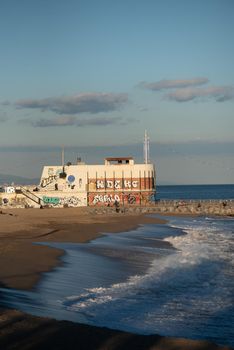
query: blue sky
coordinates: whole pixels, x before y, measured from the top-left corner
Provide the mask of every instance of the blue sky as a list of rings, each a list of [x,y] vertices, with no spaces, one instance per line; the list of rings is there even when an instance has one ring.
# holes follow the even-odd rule
[[[79,152],[89,162],[100,162],[103,157],[120,152],[134,156],[141,162],[142,156],[141,142],[146,128],[151,138],[151,159],[157,165],[159,182],[180,183],[233,183],[234,175],[234,43],[234,2],[230,0],[147,0],[143,1],[129,0],[112,1],[108,0],[10,0],[0,2],[0,65],[1,73],[0,96],[0,173],[12,173],[23,176],[38,177],[43,163],[52,164],[60,160],[58,147],[65,146],[67,157],[72,158]]]

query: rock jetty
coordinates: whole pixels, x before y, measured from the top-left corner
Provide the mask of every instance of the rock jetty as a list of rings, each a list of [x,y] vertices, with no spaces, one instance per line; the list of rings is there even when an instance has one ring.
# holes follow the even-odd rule
[[[234,216],[234,200],[202,200],[198,201],[192,200],[185,201],[171,200],[161,200],[155,202],[150,205],[144,206],[128,206],[128,207],[121,205],[117,208],[109,207],[90,207],[89,210],[93,213],[101,214],[110,212],[111,213],[115,212],[118,213],[155,213],[167,215],[196,215],[227,216]]]

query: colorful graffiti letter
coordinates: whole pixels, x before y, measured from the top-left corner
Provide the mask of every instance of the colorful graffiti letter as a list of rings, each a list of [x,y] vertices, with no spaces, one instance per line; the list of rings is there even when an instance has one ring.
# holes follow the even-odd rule
[[[60,200],[58,197],[49,197],[43,196],[43,198],[42,198],[44,203],[46,204],[50,204],[55,205],[55,206],[59,204]]]

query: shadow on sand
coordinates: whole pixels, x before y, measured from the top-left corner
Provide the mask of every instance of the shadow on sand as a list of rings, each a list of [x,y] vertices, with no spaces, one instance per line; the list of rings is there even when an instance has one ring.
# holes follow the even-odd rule
[[[0,349],[8,350],[12,349],[16,350],[33,349],[40,350],[44,349],[57,350],[72,350],[76,349],[83,350],[139,350],[210,350],[227,349],[229,348],[219,347],[206,341],[196,341],[180,339],[166,338],[156,335],[147,336],[128,333],[112,330],[105,328],[101,328],[64,321],[58,321],[45,318],[36,317],[25,314],[19,311],[6,309],[0,306]]]

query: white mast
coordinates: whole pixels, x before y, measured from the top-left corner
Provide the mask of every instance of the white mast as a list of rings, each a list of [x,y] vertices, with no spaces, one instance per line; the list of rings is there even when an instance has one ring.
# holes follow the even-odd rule
[[[64,168],[64,146],[62,146],[62,154],[61,155],[62,165]]]
[[[144,143],[144,163],[147,164],[149,163],[149,138],[147,134],[147,130],[145,130]]]

